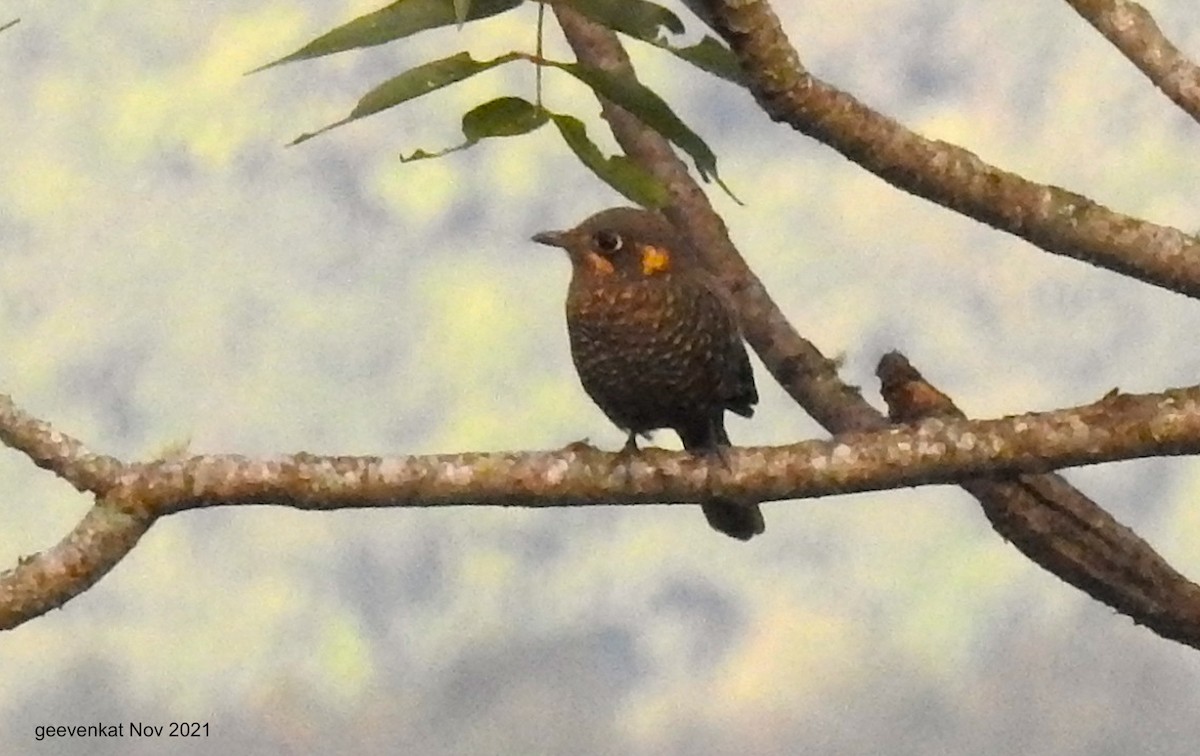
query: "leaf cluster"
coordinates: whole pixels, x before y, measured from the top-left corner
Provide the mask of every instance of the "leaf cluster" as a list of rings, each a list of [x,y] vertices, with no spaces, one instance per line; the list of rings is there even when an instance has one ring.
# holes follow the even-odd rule
[[[559,61],[542,57],[543,5],[538,3],[537,53],[513,50],[488,60],[478,60],[465,50],[407,69],[366,91],[346,117],[317,130],[299,135],[291,144],[299,144],[338,127],[410,101],[502,65],[524,61],[538,68],[537,96],[533,102],[515,95],[503,95],[476,105],[461,117],[462,144],[439,150],[416,149],[400,159],[405,162],[440,157],[472,146],[485,139],[522,136],[552,122],[567,147],[583,165],[627,199],[646,207],[660,207],[667,201],[664,185],[624,155],[606,155],[589,136],[585,124],[577,115],[551,110],[541,102],[540,70],[559,70],[582,83],[598,95],[629,112],[690,156],[701,179],[714,180],[728,193],[717,172],[717,158],[705,141],[673,111],[661,96],[632,76],[624,76],[579,62]],[[258,71],[288,63],[396,41],[430,29],[482,21],[510,11],[533,0],[399,0],[328,31],[289,54],[262,67]],[[742,85],[744,76],[730,50],[710,35],[687,47],[671,41],[686,31],[683,21],[672,11],[647,0],[559,0],[606,27],[664,51],[712,75]]]

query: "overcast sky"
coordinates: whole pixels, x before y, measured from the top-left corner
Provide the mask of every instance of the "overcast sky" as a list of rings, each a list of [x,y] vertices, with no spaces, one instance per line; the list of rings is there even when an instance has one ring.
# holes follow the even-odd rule
[[[958,489],[920,489],[765,505],[768,533],[746,545],[714,534],[694,507],[618,507],[536,512],[480,508],[311,514],[278,508],[204,510],[166,518],[98,585],[58,610],[0,636],[0,747],[7,753],[186,753],[655,754],[1194,754],[1200,658],[1117,615],[1032,565],[990,530],[976,503]],[[479,57],[533,46],[533,7],[476,25],[243,76],[375,5],[363,1],[0,3],[0,20],[23,19],[0,36],[0,316],[0,392],[101,452],[142,460],[186,443],[192,452],[376,454],[555,448],[582,438],[615,450],[623,440],[580,390],[568,353],[561,306],[569,269],[562,254],[527,241],[533,231],[563,227],[621,200],[576,163],[551,129],[403,166],[397,155],[457,144],[459,115],[491,96],[533,94],[532,68],[513,65],[287,149],[290,139],[343,117],[367,88],[408,67],[467,48]],[[745,92],[637,47],[642,74],[709,143],[743,207],[712,191],[741,249],[788,315],[879,407],[874,362],[895,348],[979,417],[1089,403],[1114,387],[1140,393],[1199,381],[1199,303],[1056,256],[898,191],[824,147],[768,119]],[[961,3],[948,0],[777,1],[807,68],[928,137],[956,142],[1002,168],[1079,192],[1122,212],[1190,231],[1200,230],[1195,159],[1200,130],[1063,2]],[[1067,475],[1187,574],[1200,577],[1200,463],[1179,457],[1075,470]],[[13,451],[0,451],[0,568],[58,541],[90,502]],[[767,445],[826,435],[756,366],[762,402],[754,419],[729,421],[734,443]],[[207,740],[33,740],[37,724],[208,722]],[[1200,59],[1200,24],[1193,0],[1147,2],[1170,38]],[[594,101],[549,71],[546,103],[587,120],[592,136],[604,137]]]

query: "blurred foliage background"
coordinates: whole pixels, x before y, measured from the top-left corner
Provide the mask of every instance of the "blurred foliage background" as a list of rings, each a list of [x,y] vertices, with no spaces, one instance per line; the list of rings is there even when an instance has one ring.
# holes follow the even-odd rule
[[[0,741],[7,752],[159,753],[162,741],[33,741],[35,724],[208,721],[209,739],[169,744],[181,752],[652,753],[1193,754],[1200,660],[1042,573],[992,533],[974,502],[957,489],[924,489],[766,505],[768,534],[746,545],[713,535],[693,507],[592,508],[543,512],[474,508],[316,514],[269,508],[196,511],[162,520],[104,581],[64,607],[0,637]],[[570,364],[561,309],[568,262],[527,240],[533,231],[566,226],[621,199],[578,164],[551,130],[405,166],[397,155],[457,143],[460,114],[502,93],[533,98],[532,67],[507,66],[289,149],[287,141],[342,117],[368,87],[416,64],[467,48],[478,58],[534,46],[535,7],[373,49],[243,75],[376,5],[364,1],[106,3],[4,3],[0,18],[23,18],[0,41],[0,384],[21,406],[105,453],[144,459],[186,442],[191,452],[379,454],[553,448],[584,437],[615,450],[623,438],[584,397]],[[800,330],[844,364],[843,376],[875,397],[874,361],[897,347],[973,416],[989,416],[1089,402],[1115,386],[1134,392],[1197,383],[1198,303],[1058,257],[899,192],[823,147],[767,120],[746,92],[630,42],[640,73],[718,152],[722,176],[746,206],[712,193],[742,251]],[[1196,127],[1062,2],[970,5],[947,0],[775,3],[808,68],[928,136],[961,144],[990,162],[1156,222],[1196,231]],[[1191,576],[1200,576],[1200,466],[1188,459],[1132,461],[1068,474]],[[14,452],[0,452],[0,564],[51,545],[79,519],[89,502]],[[824,435],[758,368],[763,404],[754,420],[730,419],[735,443],[768,444]],[[1200,58],[1200,22],[1189,0],[1162,0],[1149,6],[1173,41]],[[586,88],[548,71],[546,104],[587,118],[594,139],[606,136]],[[549,53],[570,58],[554,30]]]

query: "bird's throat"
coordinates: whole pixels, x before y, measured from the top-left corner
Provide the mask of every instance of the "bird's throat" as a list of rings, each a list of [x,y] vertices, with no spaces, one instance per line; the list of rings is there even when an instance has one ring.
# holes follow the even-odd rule
[[[613,263],[609,260],[596,252],[588,251],[584,257],[585,263],[595,275],[604,276],[612,275],[615,271]]]

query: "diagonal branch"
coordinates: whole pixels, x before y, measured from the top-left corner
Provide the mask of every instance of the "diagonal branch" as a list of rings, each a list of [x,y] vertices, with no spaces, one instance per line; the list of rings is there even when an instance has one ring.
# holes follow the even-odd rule
[[[734,294],[748,339],[780,385],[821,423],[835,432],[881,428],[886,421],[853,389],[840,381],[832,362],[795,332],[728,238],[725,226],[665,140],[626,112],[601,100],[604,114],[622,148],[668,187],[672,202],[665,211],[705,257],[706,264],[720,275]],[[1186,601],[1156,603],[1159,597],[1118,568],[1104,570],[1096,565],[1159,565],[1145,570],[1150,578],[1175,575],[1176,596],[1185,595],[1188,584],[1131,531],[1117,542],[1083,533],[1056,539],[1047,537],[1045,527],[1057,527],[1064,513],[1092,512],[1091,522],[1103,522],[1104,511],[1058,476],[1042,476],[1027,487],[983,479],[967,480],[962,485],[977,498],[1002,535],[1015,541],[1036,563],[1097,599],[1115,607],[1164,636],[1200,647],[1200,634],[1194,614]],[[566,8],[555,8],[561,25],[579,61],[625,75],[635,75],[615,34]],[[694,10],[704,10],[701,0],[687,3]],[[1093,528],[1103,534],[1119,531]]]
[[[666,140],[627,111],[601,98],[602,113],[622,149],[666,186],[671,201],[663,211],[704,257],[705,265],[720,277],[733,295],[745,337],[781,386],[819,423],[836,432],[876,429],[887,425],[881,415],[860,397],[858,390],[839,380],[835,364],[795,330],[731,241],[726,226]],[[615,33],[568,6],[554,5],[555,14],[577,58],[588,65],[623,76],[636,77],[628,58]]]
[[[93,506],[65,538],[47,551],[21,558],[17,566],[0,574],[0,630],[10,629],[60,606],[96,583],[130,552],[155,519],[123,511],[105,501]]]
[[[1056,474],[1030,475],[1026,474],[961,481],[961,485],[977,497],[995,530],[1035,563],[1163,636],[1200,649],[1200,587],[1175,570],[1145,541]],[[883,393],[890,406],[892,419],[909,421],[925,417],[965,417],[950,399],[932,386],[900,355],[894,352],[884,356],[877,369]]]
[[[926,139],[807,72],[766,0],[707,0],[714,25],[738,56],[757,101],[769,116],[819,140],[896,187],[1024,239],[1049,252],[1067,256],[1190,296],[1200,298],[1200,240],[1175,229],[1117,213],[1079,194],[1060,188],[1036,183],[986,163],[971,152],[948,143]]]
[[[1148,395],[1113,395],[1087,406],[993,420],[971,421],[959,418],[932,418],[913,424],[778,447],[748,447],[729,450],[724,464],[686,453],[649,449],[635,457],[603,452],[579,443],[555,452],[487,453],[394,457],[323,457],[302,453],[287,457],[257,459],[234,455],[212,455],[126,466],[118,481],[65,540],[45,553],[22,559],[17,567],[0,575],[0,629],[9,628],[62,604],[96,582],[126,554],[158,517],[189,509],[218,506],[277,505],[317,511],[357,508],[481,505],[539,507],[705,501],[715,493],[739,500],[770,501],[941,483],[982,476],[1030,472],[1144,456],[1200,453],[1200,386]]]
[[[1195,120],[1200,122],[1200,68],[1166,38],[1149,12],[1140,4],[1126,0],[1065,0],[1069,5],[1115,46],[1169,98]]]
[[[52,472],[72,485],[81,492],[90,492],[102,495],[110,489],[124,470],[124,464],[115,458],[90,452],[83,443],[54,429],[50,424],[29,415],[15,406],[10,397],[0,394],[0,442],[26,454],[36,465]]]
[[[157,517],[190,508],[229,505],[277,504],[305,509],[480,504],[527,506],[703,501],[715,490],[748,499],[795,498],[960,480],[964,476],[1005,476],[1138,456],[1200,452],[1200,387],[1137,397],[1116,394],[1088,407],[989,421],[935,418],[918,425],[775,448],[742,448],[729,454],[730,469],[708,466],[690,455],[652,450],[632,460],[579,445],[554,453],[447,455],[397,458],[296,456],[262,460],[233,456],[209,456],[132,465],[88,452],[83,445],[19,411],[7,398],[0,401],[0,439],[100,499],[79,525],[56,547],[28,558],[0,576],[0,628],[11,627],[62,604],[97,581],[132,548]],[[695,222],[690,232],[731,284],[742,313],[757,314],[751,335],[777,375],[797,394],[816,405],[824,422],[843,429],[878,427],[883,421],[854,391],[838,381],[833,366],[793,331],[730,245],[724,228],[693,182],[665,162],[674,223]],[[639,159],[671,150],[632,120],[621,144]],[[988,505],[987,497],[1009,498],[1015,494],[974,479],[964,484]],[[1038,502],[1043,509],[1064,508],[1061,497],[1072,494],[1046,486]],[[1176,607],[1165,607],[1155,629],[1169,637],[1170,621],[1186,626]],[[1083,545],[1102,556],[1129,540],[1100,538]],[[1038,509],[1029,523],[1012,517],[1014,533],[1038,529]],[[1097,586],[1079,585],[1090,592],[1110,590],[1107,577]],[[1042,546],[1054,553],[1057,544],[1051,538]],[[606,117],[620,122],[620,114],[606,109]],[[706,235],[716,239],[716,247],[703,245]]]

